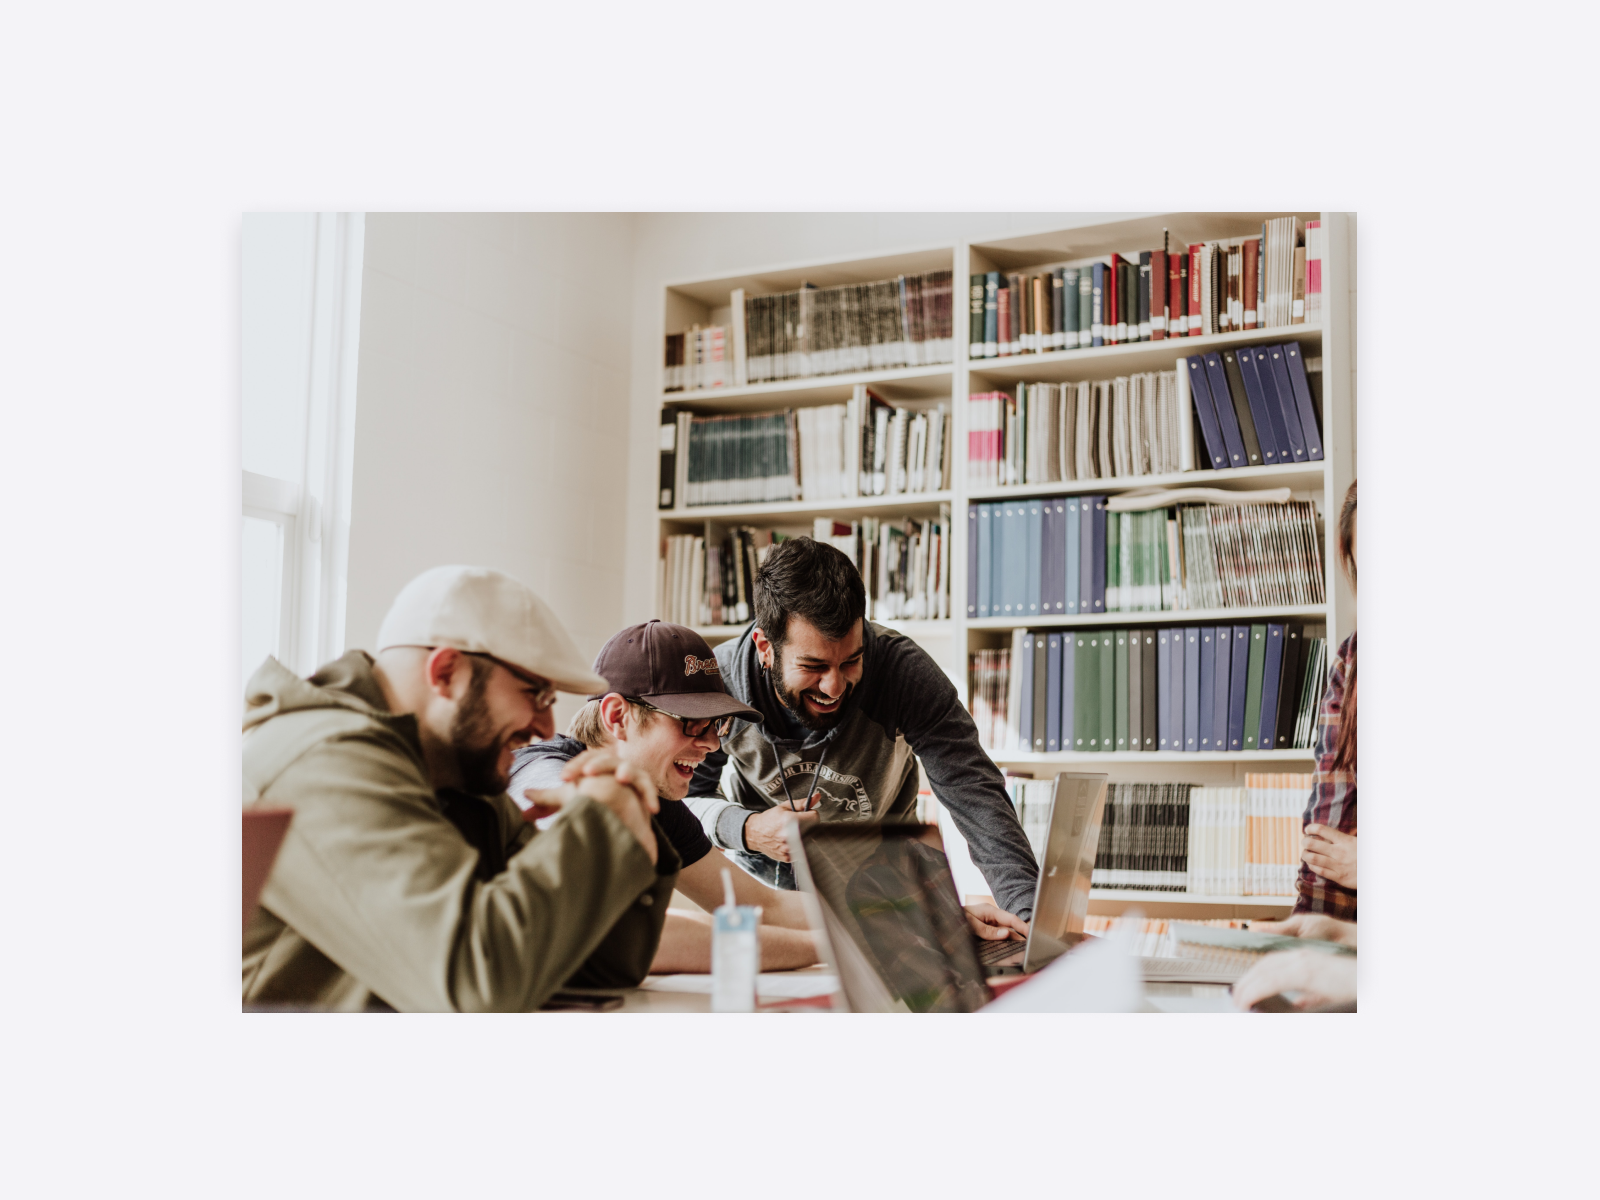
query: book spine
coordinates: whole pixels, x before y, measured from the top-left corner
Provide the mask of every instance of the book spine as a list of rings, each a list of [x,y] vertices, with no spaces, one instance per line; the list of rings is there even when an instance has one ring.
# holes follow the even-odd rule
[[[978,616],[978,583],[979,565],[978,504],[969,504],[967,508],[966,561],[966,612],[969,620]]]
[[[1201,269],[1204,243],[1188,245],[1188,295],[1187,306],[1189,335],[1194,336],[1205,332],[1202,327],[1202,273]]]
[[[1092,270],[1085,268],[1078,271],[1078,290],[1077,345],[1080,349],[1094,344],[1092,335],[1093,303],[1093,275]]]
[[[1305,295],[1305,323],[1315,325],[1321,322],[1323,234],[1320,219],[1306,223],[1306,272]]]
[[[969,357],[977,358],[984,356],[985,295],[985,277],[981,274],[971,274],[969,284]]]
[[[1305,324],[1305,302],[1306,266],[1305,247],[1295,247],[1293,254],[1292,304],[1290,324]]]
[[[1139,276],[1138,309],[1138,340],[1147,342],[1153,339],[1153,271],[1154,263],[1151,251],[1142,251],[1139,256],[1138,267]]]
[[[1163,249],[1151,252],[1150,284],[1151,288],[1150,307],[1151,340],[1165,340],[1172,313],[1169,297],[1170,277],[1167,252]]]
[[[1242,327],[1247,330],[1255,329],[1257,325],[1256,297],[1258,284],[1259,254],[1260,243],[1258,239],[1248,239],[1243,246],[1243,300]]]
[[[677,413],[671,409],[662,409],[660,418],[659,449],[660,454],[658,509],[667,510],[675,506],[676,485]]]
[[[1105,301],[1107,270],[1105,264],[1095,262],[1092,266],[1092,301],[1090,333],[1092,346],[1097,347],[1105,345]]]
[[[1200,691],[1201,631],[1199,627],[1185,627],[1184,632],[1184,654],[1182,671],[1183,701],[1183,751],[1194,752],[1201,749],[1199,741],[1200,711]]]
[[[1051,753],[1059,752],[1061,748],[1061,715],[1063,658],[1062,653],[1063,636],[1059,631],[1048,634],[1047,659],[1047,677],[1045,739],[1044,749]]]

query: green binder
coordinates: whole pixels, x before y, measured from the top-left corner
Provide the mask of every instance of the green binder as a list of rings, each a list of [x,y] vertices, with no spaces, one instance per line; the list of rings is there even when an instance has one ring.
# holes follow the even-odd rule
[[[1073,750],[1080,752],[1098,751],[1098,698],[1099,690],[1098,675],[1099,667],[1097,635],[1087,632],[1076,633],[1074,665],[1074,713]]]
[[[1259,749],[1259,733],[1267,626],[1263,624],[1250,625],[1250,642],[1247,672],[1247,688],[1245,710],[1244,749]]]
[[[1115,750],[1117,735],[1117,629],[1101,629],[1099,633],[1099,650],[1101,694],[1099,722],[1101,729],[1101,750]],[[1126,733],[1126,716],[1123,720],[1123,733]]]
[[[1119,630],[1107,635],[1108,646],[1114,640],[1114,668],[1115,678],[1114,691],[1110,699],[1113,705],[1112,714],[1115,740],[1110,748],[1116,751],[1127,751],[1129,747],[1129,668],[1128,645],[1129,630]],[[1102,696],[1106,697],[1106,689],[1102,683]]]
[[[1121,611],[1125,608],[1121,586],[1121,557],[1120,552],[1121,530],[1121,514],[1107,512],[1106,519],[1105,608],[1106,612]]]

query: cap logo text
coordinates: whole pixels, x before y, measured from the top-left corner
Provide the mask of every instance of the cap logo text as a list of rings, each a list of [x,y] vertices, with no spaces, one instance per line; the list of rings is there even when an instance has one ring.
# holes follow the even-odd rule
[[[720,675],[719,668],[714,657],[701,659],[692,654],[685,656],[685,676],[691,676],[698,672],[703,672],[709,675]]]

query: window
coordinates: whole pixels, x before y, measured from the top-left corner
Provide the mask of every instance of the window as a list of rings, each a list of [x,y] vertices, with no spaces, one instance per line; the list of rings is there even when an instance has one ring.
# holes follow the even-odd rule
[[[241,625],[242,679],[247,679],[269,654],[302,676],[343,652],[363,228],[361,214],[249,214],[243,222]]]

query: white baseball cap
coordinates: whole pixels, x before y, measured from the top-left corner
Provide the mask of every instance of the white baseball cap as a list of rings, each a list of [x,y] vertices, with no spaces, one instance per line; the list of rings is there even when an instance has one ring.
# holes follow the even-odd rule
[[[588,667],[571,638],[547,604],[522,582],[495,570],[468,566],[439,566],[423,572],[401,590],[379,628],[377,652],[399,646],[448,647],[489,656],[534,675],[549,679],[559,690],[584,694],[607,690],[607,682]]]

